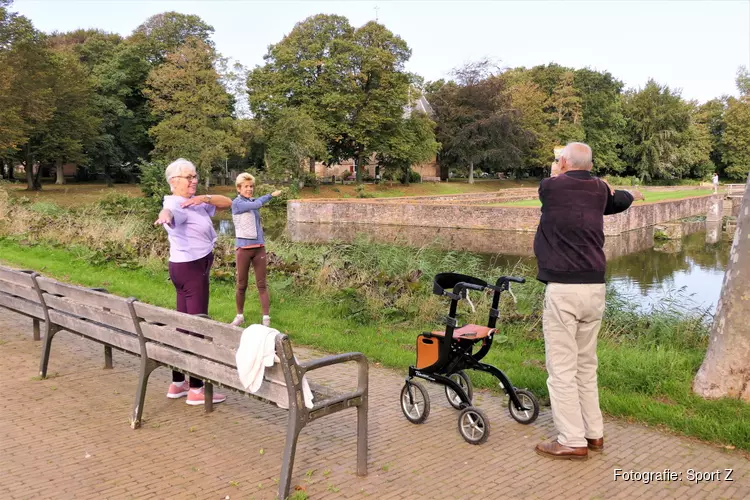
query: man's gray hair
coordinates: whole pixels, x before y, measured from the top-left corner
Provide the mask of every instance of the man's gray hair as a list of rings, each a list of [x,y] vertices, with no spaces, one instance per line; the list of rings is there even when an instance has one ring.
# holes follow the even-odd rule
[[[593,167],[592,156],[592,150],[587,144],[579,142],[573,142],[567,144],[562,152],[561,156],[565,158],[569,164],[569,170],[589,170]]]
[[[168,165],[165,171],[165,176],[168,183],[169,183],[172,177],[179,176],[183,169],[187,169],[192,170],[195,174],[196,169],[193,163],[188,160],[183,158],[179,158]]]

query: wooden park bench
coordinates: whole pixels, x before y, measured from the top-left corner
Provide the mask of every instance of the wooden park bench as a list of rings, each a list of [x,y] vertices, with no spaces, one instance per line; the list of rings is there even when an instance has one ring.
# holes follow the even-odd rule
[[[32,271],[12,269],[4,266],[0,266],[0,306],[31,318],[33,322],[33,340],[41,340],[40,327],[40,321],[45,321],[45,325],[48,325],[46,307],[40,290],[37,281],[38,274]]]
[[[140,357],[139,380],[130,421],[133,428],[140,428],[149,376],[158,367],[162,366],[205,380],[205,410],[212,411],[213,386],[218,385],[266,402],[288,409],[287,428],[278,492],[280,500],[286,498],[289,492],[298,437],[305,425],[319,418],[352,407],[357,408],[357,475],[367,475],[368,361],[362,353],[347,353],[304,362],[296,361],[288,335],[278,334],[275,339],[276,353],[280,361],[265,369],[264,380],[258,391],[250,393],[243,387],[237,371],[235,356],[243,329],[201,317],[187,314],[108,294],[100,289],[86,289],[35,275],[48,323],[40,363],[40,377],[46,377],[51,353],[52,340],[58,331],[65,330],[105,345],[105,367],[112,367],[112,348]],[[354,360],[358,365],[357,387],[354,391],[340,393],[309,383],[315,397],[313,408],[307,408],[304,403],[302,380],[306,373],[323,367]],[[4,277],[0,289],[7,294],[5,282]]]

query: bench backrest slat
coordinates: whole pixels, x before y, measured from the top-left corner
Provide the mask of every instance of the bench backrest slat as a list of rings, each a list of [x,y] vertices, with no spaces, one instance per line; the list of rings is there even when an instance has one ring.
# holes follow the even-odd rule
[[[62,312],[54,310],[49,310],[50,321],[66,330],[83,335],[87,337],[119,348],[136,354],[140,354],[140,345],[137,336],[78,318]]]
[[[0,306],[19,312],[26,315],[45,320],[45,312],[43,306],[38,302],[35,303],[22,298],[0,293]]]
[[[73,301],[85,304],[89,306],[95,306],[107,308],[120,315],[126,317],[130,317],[130,313],[126,299],[121,297],[72,285],[61,283],[48,278],[39,277],[37,280],[42,291],[50,294],[63,296]]]
[[[155,323],[165,325],[175,329],[178,328],[213,339],[213,343],[235,348],[239,345],[242,331],[240,328],[212,320],[151,305],[141,302],[135,302],[134,305],[137,316],[148,323]]]
[[[17,296],[33,302],[40,303],[40,300],[38,292],[34,286],[30,276],[18,273],[28,279],[28,283],[20,283],[17,281],[10,281],[3,278],[6,276],[0,276],[0,292],[10,295]]]
[[[133,334],[137,333],[133,322],[132,317],[126,317],[100,307],[87,305],[85,302],[80,302],[64,297],[59,297],[44,293],[45,302],[50,310],[52,309],[85,319],[117,328]],[[116,297],[112,297],[112,301],[115,303],[123,299]]]
[[[242,386],[237,370],[226,365],[199,358],[188,353],[182,352],[164,345],[149,342],[146,346],[149,358],[168,365],[186,370],[198,377],[207,379],[216,383],[242,391],[247,392]],[[266,368],[263,384],[254,395],[275,403],[288,404],[288,393],[282,377],[282,382],[278,382],[278,373],[281,369],[277,363],[270,368],[278,368],[278,370]]]
[[[34,288],[33,280],[30,273],[24,272],[20,270],[11,268],[4,266],[0,266],[0,280],[14,283],[30,288]]]
[[[236,347],[234,348],[215,343],[211,340],[198,337],[182,332],[177,331],[174,326],[164,326],[141,322],[141,329],[145,338],[173,347],[190,352],[196,355],[214,360],[232,366],[236,365]]]

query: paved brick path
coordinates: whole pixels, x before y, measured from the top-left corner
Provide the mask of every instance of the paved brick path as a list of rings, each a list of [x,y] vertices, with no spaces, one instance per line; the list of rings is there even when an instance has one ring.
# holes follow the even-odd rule
[[[32,341],[30,320],[0,309],[0,372],[4,380],[0,421],[0,499],[136,498],[267,499],[275,498],[285,420],[284,410],[233,394],[211,414],[164,397],[170,372],[162,368],[153,373],[146,402],[144,428],[134,431],[129,428],[128,419],[137,381],[136,358],[115,352],[115,370],[103,370],[102,347],[62,331],[55,338],[49,373],[58,375],[45,381],[35,380],[41,344]],[[606,451],[583,462],[554,461],[537,456],[532,449],[538,441],[554,434],[547,408],[533,426],[523,426],[512,421],[501,398],[484,392],[477,395],[478,405],[486,410],[493,428],[488,442],[480,446],[467,445],[457,433],[457,412],[448,405],[440,387],[431,386],[432,412],[426,424],[415,426],[404,419],[397,401],[404,374],[373,366],[371,376],[369,476],[362,478],[355,476],[355,420],[353,411],[319,420],[303,430],[299,444],[293,484],[303,487],[311,499],[360,498],[394,499],[601,498],[750,498],[750,464],[744,455],[639,426],[610,421],[606,422]],[[681,474],[681,481],[653,483],[613,481],[614,469],[657,472],[668,468]],[[733,482],[717,481],[693,484],[686,477],[689,469],[703,471],[733,469]],[[314,378],[317,382],[352,385],[353,378],[333,369]],[[314,355],[310,350],[297,349],[300,359]]]

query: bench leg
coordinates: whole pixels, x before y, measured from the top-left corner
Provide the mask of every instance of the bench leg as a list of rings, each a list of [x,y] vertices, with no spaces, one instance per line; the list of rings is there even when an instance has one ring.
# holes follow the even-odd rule
[[[41,340],[40,329],[40,320],[36,318],[33,318],[33,341],[37,341]]]
[[[281,476],[280,476],[278,496],[279,500],[288,498],[290,488],[297,442],[301,426],[299,424],[297,414],[290,409],[288,419],[287,433],[282,460]]]
[[[366,396],[364,396],[362,402],[357,408],[357,476],[367,476],[367,471],[368,436],[368,422],[367,418],[368,414],[368,401]]]
[[[104,350],[105,364],[104,369],[112,369],[113,367],[112,347],[110,346],[104,346]]]
[[[52,325],[48,322],[45,322],[45,331],[40,364],[40,376],[43,380],[47,375],[48,364],[51,350],[51,345],[54,335],[60,330],[56,325]]]
[[[204,407],[206,413],[211,413],[213,410],[213,384],[209,382],[204,382]]]
[[[141,364],[139,372],[139,379],[134,408],[130,421],[132,429],[136,429],[141,426],[143,410],[148,380],[151,374],[159,365],[155,362],[149,359],[141,358]]]

